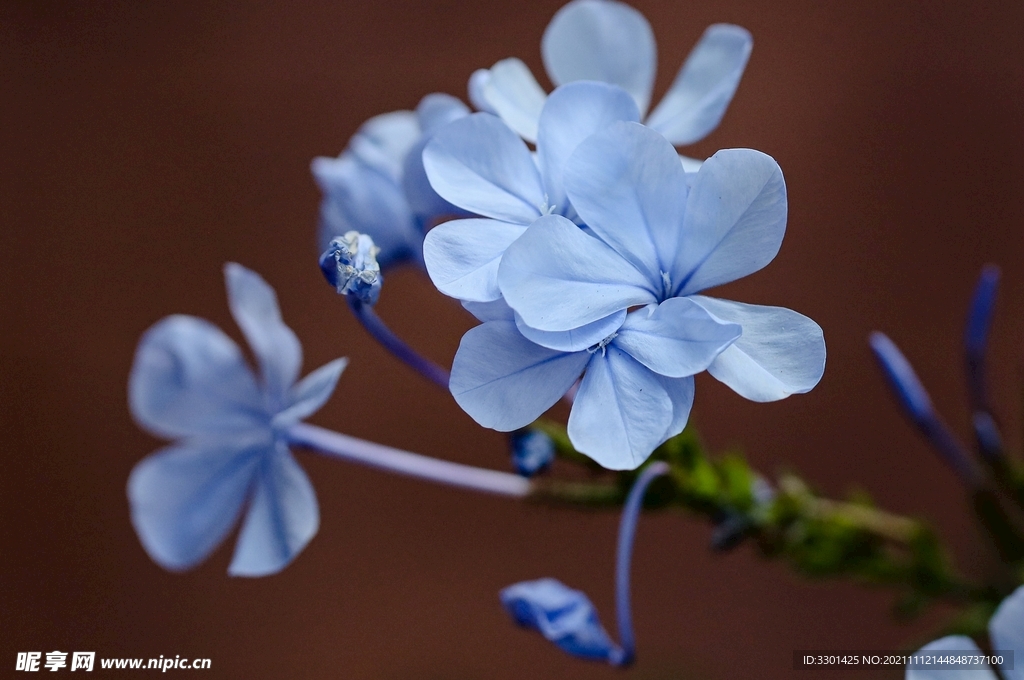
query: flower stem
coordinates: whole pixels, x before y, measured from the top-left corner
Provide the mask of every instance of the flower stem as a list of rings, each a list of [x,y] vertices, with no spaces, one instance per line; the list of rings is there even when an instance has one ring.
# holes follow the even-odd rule
[[[388,328],[384,322],[376,315],[371,306],[365,304],[353,295],[346,295],[346,300],[351,310],[364,329],[386,349],[421,375],[438,386],[447,391],[450,377],[448,371],[420,355]]]
[[[618,538],[616,566],[616,611],[619,636],[623,657],[616,665],[629,666],[635,658],[635,639],[632,623],[630,588],[630,571],[633,546],[644,495],[651,482],[658,477],[669,472],[669,465],[661,460],[646,467],[639,475],[627,497],[620,522]]]
[[[517,498],[523,498],[531,493],[532,485],[530,481],[515,474],[474,467],[433,458],[370,442],[304,423],[299,423],[288,428],[286,435],[290,443],[339,458],[396,473],[449,485],[487,493]]]

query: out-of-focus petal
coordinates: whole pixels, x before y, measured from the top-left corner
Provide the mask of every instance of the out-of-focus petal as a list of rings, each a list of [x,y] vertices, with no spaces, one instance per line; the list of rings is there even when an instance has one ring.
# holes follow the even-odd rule
[[[478,69],[471,74],[467,87],[467,92],[470,103],[479,111],[497,115],[497,113],[486,99],[485,88],[490,78],[490,71],[487,69]]]
[[[614,344],[654,372],[670,377],[678,378],[694,375],[704,370],[742,334],[739,324],[719,322],[702,307],[688,298],[670,298],[651,310],[643,309],[629,314],[614,340]]]
[[[350,151],[337,158],[315,158],[312,163],[312,172],[324,194],[320,213],[319,246],[321,252],[327,250],[332,239],[353,230],[370,236],[381,250],[377,258],[383,268],[411,258],[417,260],[421,257],[422,235],[398,179],[372,167],[361,161]]]
[[[993,650],[1014,650],[1013,669],[1007,668],[1010,664],[1006,663],[1001,670],[1005,680],[1024,680],[1024,587],[1020,587],[1013,593],[1004,599],[989,622],[989,629]]]
[[[606,317],[577,328],[566,331],[541,331],[530,327],[516,314],[515,319],[518,328],[523,335],[530,340],[547,348],[570,352],[582,351],[596,345],[617,331],[622,325],[626,318],[626,310],[623,309]]]
[[[583,592],[569,588],[554,578],[545,578],[539,580],[516,583],[503,589],[499,594],[502,604],[518,625],[536,630],[564,651],[578,657],[605,661],[618,649],[599,622],[594,606]]]
[[[793,394],[809,392],[820,380],[824,371],[826,351],[822,330],[814,321],[794,311],[785,308],[745,304],[702,296],[693,296],[688,298],[698,304],[722,322],[738,324],[742,329],[742,335],[713,361],[708,369],[710,374],[747,399],[762,402],[778,400]]]
[[[481,89],[486,107],[479,107],[482,111],[494,112],[511,128],[525,140],[532,142],[537,141],[539,120],[547,95],[538,83],[529,68],[519,59],[511,58],[497,62],[489,71],[486,80],[481,79]]]
[[[233,317],[245,336],[260,364],[267,395],[276,402],[267,406],[275,410],[281,406],[284,396],[298,377],[302,362],[301,344],[293,331],[283,322],[275,291],[259,274],[236,263],[227,263],[224,268],[228,302]]]
[[[507,222],[527,225],[539,216],[544,202],[544,193],[539,172],[526,146],[518,136],[495,116],[484,113],[477,113],[458,120],[438,131],[422,153],[427,175],[434,190],[451,203],[471,212]]]
[[[685,172],[674,149],[660,134],[638,124],[617,123],[581,142],[565,166],[565,186],[573,204],[588,227],[603,240],[647,276],[659,291],[663,288],[662,272],[668,273],[679,251],[683,233],[688,191]]]
[[[427,234],[424,244],[424,258],[428,272],[435,286],[444,294],[463,300],[486,302],[502,297],[498,285],[499,264],[508,246],[525,232],[525,226],[496,220],[482,219],[464,219],[450,221],[437,226]]]
[[[939,666],[925,669],[908,667],[905,674],[905,680],[999,680],[993,671],[985,669],[966,669],[944,668]],[[945,637],[932,642],[918,650],[914,655],[933,656],[956,652],[975,655],[984,654],[970,637],[957,635]]]
[[[274,427],[285,427],[295,424],[316,412],[324,405],[333,392],[340,376],[348,362],[348,358],[339,358],[324,365],[312,372],[291,388],[288,397],[288,406],[274,417],[273,422]]]
[[[319,513],[315,492],[306,474],[283,445],[278,443],[278,449],[271,455],[264,456],[257,474],[255,489],[239,537],[229,571],[230,575],[256,577],[276,573],[289,564],[318,531]]]
[[[749,32],[738,26],[727,24],[717,24],[709,27],[691,52],[666,95],[650,115],[645,124],[661,133],[674,145],[686,145],[701,140],[718,125],[736,91],[752,49],[752,38]]]
[[[420,128],[417,116],[414,112],[402,110],[378,115],[366,121],[351,139],[347,147],[361,162],[385,174],[393,181],[397,181],[400,175],[404,159],[411,147],[420,138]]]
[[[543,61],[550,78],[557,85],[579,80],[601,81],[619,86],[631,94],[642,114],[646,112],[649,105],[656,70],[656,50],[654,36],[648,22],[638,11],[623,3],[612,0],[574,0],[563,7],[556,13],[545,31],[541,45]]]
[[[635,469],[648,458],[674,420],[673,404],[670,396],[654,373],[613,344],[593,353],[573,405],[568,422],[568,434],[575,448],[606,468],[614,470]]]
[[[599,239],[586,233],[570,221],[560,216],[551,215],[540,218],[506,250],[499,268],[499,282],[502,294],[511,307],[521,315],[526,324],[539,330],[560,331],[578,328],[626,308],[656,301],[656,295],[647,277]]]
[[[427,135],[432,134],[445,125],[470,114],[470,110],[462,101],[455,97],[442,93],[432,93],[423,97],[417,106],[416,113],[421,133]]]
[[[785,232],[787,209],[786,189],[782,173],[777,163],[770,156],[748,149],[730,149],[720,151],[703,163],[692,186],[686,207],[685,228],[671,276],[676,295],[687,295],[746,276],[766,266],[777,254]]]
[[[265,427],[267,417],[262,394],[236,343],[210,322],[192,316],[174,315],[162,320],[146,331],[139,343],[129,378],[129,404],[133,416],[140,426],[159,436],[173,438],[245,431]]]
[[[548,205],[555,208],[559,213],[565,213],[567,200],[563,183],[563,172],[566,161],[581,142],[592,134],[602,131],[613,123],[623,121],[638,122],[640,116],[633,99],[623,89],[605,83],[593,82],[575,82],[559,87],[549,97],[541,112],[537,143],[538,157],[548,198]]]
[[[127,492],[131,507],[132,522],[143,546],[154,561],[168,570],[183,570],[192,567],[207,557],[226,536],[236,521],[249,490],[261,456],[270,445],[269,438],[260,445],[246,447],[238,441],[183,444],[168,447],[144,459],[135,466],[128,481]]]
[[[524,338],[511,321],[491,321],[469,330],[464,336],[453,362],[450,385],[451,392],[461,407],[480,425],[501,431],[511,431],[528,425],[554,404],[575,382],[589,359],[587,352],[568,353],[547,349]]]

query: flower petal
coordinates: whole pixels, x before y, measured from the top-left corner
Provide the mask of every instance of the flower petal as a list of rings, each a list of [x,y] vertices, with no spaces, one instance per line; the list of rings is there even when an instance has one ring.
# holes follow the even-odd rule
[[[786,308],[752,305],[702,296],[689,297],[722,322],[739,324],[743,330],[741,337],[717,357],[708,368],[709,373],[747,399],[762,402],[778,400],[793,394],[807,392],[819,382],[823,374],[826,356],[826,351],[821,328],[809,318]]]
[[[782,173],[777,163],[770,156],[748,149],[721,150],[704,162],[693,183],[686,206],[685,228],[671,276],[677,295],[687,295],[740,278],[761,269],[773,259],[780,248],[786,225],[787,205],[786,189]]]
[[[324,365],[312,372],[291,388],[288,398],[288,406],[274,417],[273,426],[281,428],[286,427],[294,424],[313,414],[323,406],[332,394],[339,378],[348,362],[348,358],[339,358]]]
[[[532,328],[525,324],[519,315],[515,315],[515,321],[518,329],[528,339],[547,348],[570,352],[582,351],[596,345],[617,331],[626,319],[626,310],[623,309],[608,316],[575,329],[564,331],[542,331]]]
[[[483,110],[495,113],[513,130],[528,142],[536,142],[538,133],[538,123],[547,95],[538,83],[529,68],[520,59],[510,58],[497,62],[489,71],[486,80],[480,79],[480,87],[486,107],[477,107]]]
[[[674,145],[686,145],[699,141],[717,127],[737,88],[752,50],[752,38],[749,32],[738,26],[727,24],[716,24],[709,27],[691,52],[666,95],[648,118],[646,124],[661,133]]]
[[[940,666],[924,669],[915,668],[911,666],[906,669],[905,680],[999,680],[992,670],[944,668]],[[926,645],[913,654],[918,655],[932,656],[955,652],[983,655],[983,653],[971,638],[960,635],[942,637]]]
[[[419,259],[423,237],[398,179],[361,161],[350,150],[335,158],[315,158],[310,167],[324,195],[320,211],[319,244],[321,252],[327,250],[332,239],[353,230],[370,236],[381,249],[377,259],[383,268],[411,258]]]
[[[469,330],[463,337],[452,367],[450,389],[458,404],[480,425],[501,431],[511,431],[530,424],[562,397],[580,375],[589,358],[586,352],[568,353],[547,349],[524,338],[510,321],[491,321]]]
[[[267,405],[274,410],[280,407],[287,391],[298,377],[302,362],[302,348],[294,332],[283,322],[275,292],[259,274],[236,263],[226,263],[224,270],[229,306],[233,317],[245,336],[260,364],[267,395],[277,403]]]
[[[439,195],[453,204],[471,212],[503,221],[527,225],[539,216],[545,198],[539,172],[524,142],[497,117],[484,113],[476,113],[456,121],[438,131],[423,151],[423,162],[432,186]]]
[[[347,148],[364,164],[385,174],[395,182],[399,179],[405,156],[421,135],[420,126],[416,113],[404,110],[382,114],[367,120],[350,140]]]
[[[589,659],[606,660],[618,649],[600,623],[594,606],[584,593],[570,588],[552,577],[513,584],[503,589],[499,595],[503,606],[518,625],[539,631],[544,637],[566,652],[578,657]]]
[[[127,487],[133,525],[143,546],[152,559],[166,570],[186,570],[206,558],[227,535],[236,521],[252,483],[261,456],[270,444],[268,438],[261,446],[238,446],[238,441],[192,443],[168,447],[140,461],[130,475]]]
[[[432,93],[423,97],[417,106],[416,114],[421,135],[428,135],[432,134],[445,125],[470,114],[469,108],[459,99],[450,95],[442,93]]]
[[[589,235],[563,216],[551,215],[538,219],[506,251],[499,268],[499,282],[501,291],[509,305],[520,314],[527,325],[539,330],[560,331],[578,328],[631,306],[657,301],[646,277],[599,239]]]
[[[1013,669],[1002,668],[1002,672],[1005,680],[1024,680],[1024,587],[1019,587],[1011,595],[1004,599],[989,622],[989,630],[994,650],[1014,650],[1014,656]]]
[[[631,94],[642,114],[647,111],[653,86],[656,66],[656,49],[653,33],[647,20],[636,10],[622,2],[602,0],[574,0],[563,7],[556,13],[544,33],[541,46],[544,64],[551,79],[557,85],[579,80],[601,81],[619,86]]]
[[[315,492],[306,474],[283,445],[279,445],[278,450],[263,458],[257,477],[254,494],[241,530],[229,571],[230,575],[256,577],[277,573],[291,562],[316,534],[319,524],[319,513]]]
[[[581,143],[566,164],[564,181],[568,194],[580,216],[591,230],[648,277],[658,290],[663,288],[662,272],[668,272],[677,255],[682,240],[688,191],[685,172],[673,147],[659,134],[638,124],[618,122]]]
[[[565,214],[567,199],[563,183],[563,171],[567,160],[580,143],[592,134],[602,131],[613,123],[625,121],[639,122],[639,112],[633,99],[623,90],[615,86],[597,82],[576,82],[559,87],[549,97],[541,113],[537,145],[539,162],[547,195],[547,203],[561,214]]]
[[[437,226],[427,234],[424,244],[424,257],[428,273],[435,286],[443,293],[457,299],[484,302],[495,300],[501,297],[498,282],[499,265],[507,248],[526,231],[524,226],[496,220],[480,219],[463,219],[450,221]]]
[[[480,111],[497,115],[497,113],[489,103],[486,98],[484,89],[490,78],[490,71],[487,69],[478,69],[471,74],[467,87],[468,98],[473,107]]]
[[[129,403],[132,414],[139,425],[158,436],[172,438],[209,434],[241,432],[265,427],[268,420],[262,394],[237,345],[217,327],[205,320],[190,316],[174,315],[162,320],[145,332],[138,345],[129,379]]]
[[[659,444],[680,433],[684,430],[693,404],[695,391],[694,376],[689,376],[682,378],[671,378],[658,375],[659,380],[671,399],[673,410],[672,419]]]
[[[653,371],[665,376],[677,378],[694,375],[704,370],[741,335],[741,327],[734,323],[720,322],[699,305],[687,298],[671,298],[657,306],[630,313],[612,343]]]
[[[593,353],[573,405],[568,422],[568,434],[575,448],[606,468],[614,470],[635,469],[645,461],[660,443],[674,420],[673,401],[656,375],[613,344],[603,350]]]
[[[485,302],[462,301],[462,306],[481,322],[494,321],[515,321],[515,314],[502,297],[493,301]]]

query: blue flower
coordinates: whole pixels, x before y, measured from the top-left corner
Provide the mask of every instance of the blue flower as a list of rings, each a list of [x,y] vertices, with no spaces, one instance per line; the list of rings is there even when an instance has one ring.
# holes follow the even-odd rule
[[[1012,650],[1013,654],[1000,669],[1004,680],[1024,680],[1024,594],[1024,587],[1020,587],[1003,601],[989,622],[989,630],[991,647],[995,654]],[[999,680],[996,674],[992,669],[957,670],[938,667],[920,668],[909,663],[905,675],[906,680]],[[943,637],[921,648],[914,654],[931,656],[956,652],[962,655],[986,655],[970,637],[959,635]]]
[[[323,193],[320,211],[319,250],[325,252],[333,238],[353,230],[369,235],[381,249],[379,260],[384,267],[407,261],[421,262],[423,234],[431,222],[443,216],[462,212],[436,195],[427,182],[421,159],[423,148],[436,131],[448,123],[468,114],[469,110],[461,101],[448,95],[434,93],[423,98],[414,112],[398,111],[380,115],[368,120],[351,139],[345,151],[337,158],[317,157],[312,163],[312,172]]]
[[[694,294],[764,267],[777,253],[785,229],[786,197],[781,171],[771,158],[750,150],[723,151],[710,158],[690,182],[667,141],[657,133],[636,123],[615,123],[581,143],[565,164],[564,181],[568,196],[587,230],[559,215],[540,216],[501,257],[498,277],[504,300],[466,305],[484,323],[465,334],[453,364],[450,388],[460,406],[481,425],[506,432],[527,425],[560,398],[584,374],[570,414],[568,432],[575,447],[609,469],[628,469],[638,467],[660,443],[682,431],[693,402],[693,375],[705,369],[749,400],[770,401],[812,389],[823,374],[825,351],[821,330],[813,321],[788,309],[741,304]]]
[[[225,539],[245,507],[245,515],[229,574],[258,577],[282,570],[317,532],[319,518],[315,491],[287,448],[282,432],[318,410],[327,401],[347,361],[342,358],[326,364],[296,384],[302,361],[301,347],[292,330],[282,320],[274,290],[256,273],[232,263],[224,267],[230,310],[262,368],[259,380],[248,367],[237,344],[215,326],[200,318],[181,315],[166,317],[148,330],[139,343],[129,381],[129,405],[136,422],[154,435],[178,441],[136,464],[128,483],[132,522],[144,547],[155,562],[172,571],[190,568],[205,558]]]
[[[568,433],[576,449],[608,469],[634,469],[646,460],[655,447],[684,429],[693,400],[693,375],[704,369],[740,336],[739,325],[720,322],[695,302],[679,297],[629,314],[624,310],[612,318],[616,325],[610,333],[600,324],[562,333],[542,333],[522,325],[503,301],[465,304],[483,323],[464,334],[452,366],[450,390],[459,405],[482,426],[509,432],[528,425],[554,404],[584,374],[569,416]]]
[[[653,33],[646,19],[632,7],[612,0],[573,0],[558,11],[546,29],[541,46],[544,65],[551,80],[556,86],[579,80],[602,81],[621,87],[632,95],[642,115],[646,115],[651,100],[656,68],[656,49]],[[718,125],[739,84],[752,48],[752,36],[744,29],[735,25],[717,24],[709,27],[692,51],[662,101],[646,118],[645,124],[662,133],[675,146],[690,144],[702,139]],[[477,71],[470,80],[470,98],[478,108],[498,114],[526,140],[539,140],[538,123],[547,96],[526,65],[518,59],[505,59],[490,69]],[[696,170],[700,161],[684,159],[688,169]]]
[[[617,121],[639,121],[639,113],[633,99],[620,88],[602,83],[586,82],[562,86],[548,98],[540,118],[536,161],[525,143],[497,117],[486,113],[477,113],[456,121],[439,131],[423,151],[423,162],[433,189],[451,203],[483,218],[455,220],[437,226],[428,233],[424,245],[424,256],[429,276],[441,292],[463,300],[485,302],[501,298],[497,282],[498,265],[504,250],[538,218],[553,213],[573,219],[577,217],[563,187],[564,164],[578,144],[590,135]]]
[[[707,370],[742,396],[755,401],[771,401],[813,389],[824,371],[825,349],[821,330],[812,320],[788,309],[744,304],[697,295],[704,290],[748,275],[767,265],[779,250],[785,229],[787,208],[786,189],[780,168],[768,155],[745,149],[719,151],[692,178],[676,162],[674,150],[661,135],[639,124],[617,123],[583,141],[566,164],[564,178],[567,194],[588,228],[586,232],[558,215],[539,219],[505,253],[498,273],[501,293],[527,327],[561,336],[576,329],[587,328],[618,317],[630,307],[688,303],[706,311],[715,321],[742,327],[742,336],[712,360]]]

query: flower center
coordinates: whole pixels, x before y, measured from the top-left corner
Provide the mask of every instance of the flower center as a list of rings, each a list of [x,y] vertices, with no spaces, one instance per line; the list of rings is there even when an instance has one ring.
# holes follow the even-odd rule
[[[614,332],[595,345],[587,349],[587,353],[594,354],[598,351],[600,351],[603,357],[606,353],[606,348],[619,333]]]

